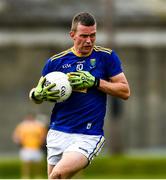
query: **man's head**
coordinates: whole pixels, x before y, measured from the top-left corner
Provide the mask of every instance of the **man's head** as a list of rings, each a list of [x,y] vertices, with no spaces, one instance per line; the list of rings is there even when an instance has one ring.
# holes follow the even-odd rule
[[[76,52],[80,55],[87,55],[91,53],[96,39],[96,21],[94,17],[90,14],[85,12],[83,12],[74,16],[72,23],[70,35],[74,42],[74,48]]]
[[[79,23],[82,25],[87,26],[94,26],[96,23],[96,21],[92,14],[85,12],[81,12],[83,13],[76,14],[73,19],[72,22],[71,31],[77,31],[78,22]]]

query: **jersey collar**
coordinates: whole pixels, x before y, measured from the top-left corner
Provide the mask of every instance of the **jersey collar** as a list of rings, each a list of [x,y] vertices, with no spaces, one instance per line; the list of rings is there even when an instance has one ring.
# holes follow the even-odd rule
[[[71,50],[76,56],[81,57],[87,57],[93,52],[91,52],[86,55],[82,55],[78,54],[74,48],[73,46],[71,49]]]

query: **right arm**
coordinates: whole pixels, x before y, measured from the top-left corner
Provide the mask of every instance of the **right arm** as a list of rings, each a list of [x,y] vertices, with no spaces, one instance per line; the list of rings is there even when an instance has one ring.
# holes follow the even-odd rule
[[[111,77],[109,81],[107,81],[100,79],[100,84],[98,88],[100,90],[104,92],[113,96],[118,97],[122,99],[127,100],[129,98],[130,94],[130,90],[128,82],[124,74],[125,73],[121,73],[113,77]]]

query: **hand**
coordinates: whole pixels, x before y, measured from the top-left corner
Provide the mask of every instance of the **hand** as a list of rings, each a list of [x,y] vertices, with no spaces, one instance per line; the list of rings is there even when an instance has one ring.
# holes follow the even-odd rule
[[[67,74],[69,78],[70,83],[74,90],[75,89],[84,89],[94,87],[98,87],[99,85],[99,79],[96,78],[87,71],[79,71],[75,72],[71,72]]]
[[[59,95],[60,91],[58,90],[50,91],[51,89],[52,88],[56,86],[56,84],[51,84],[46,87],[44,87],[44,82],[45,84],[46,79],[45,77],[41,77],[36,88],[35,89],[33,94],[33,98],[38,101],[42,101],[41,102],[44,100],[47,101],[51,101],[56,102],[60,97],[60,93]]]

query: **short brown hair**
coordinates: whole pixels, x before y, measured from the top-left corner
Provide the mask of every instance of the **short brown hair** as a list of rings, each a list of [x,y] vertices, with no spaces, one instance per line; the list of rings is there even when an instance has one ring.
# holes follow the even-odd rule
[[[93,15],[89,13],[85,12],[80,12],[82,13],[76,14],[73,18],[71,27],[71,31],[76,31],[77,29],[77,27],[78,23],[79,23],[85,26],[92,26],[96,24],[96,21]]]

